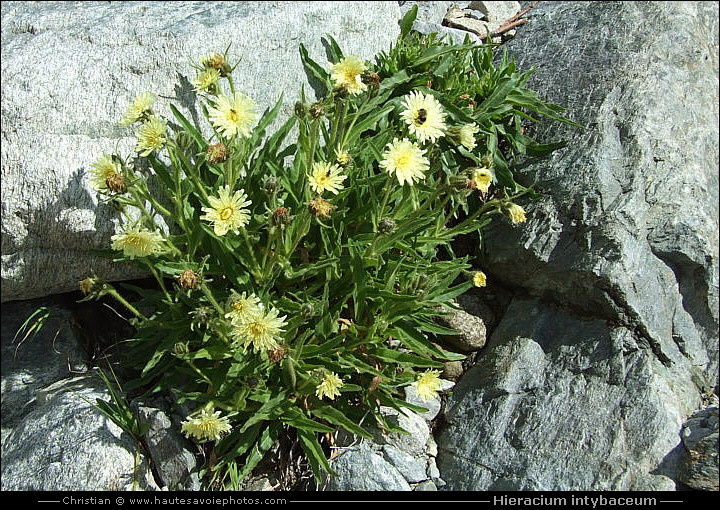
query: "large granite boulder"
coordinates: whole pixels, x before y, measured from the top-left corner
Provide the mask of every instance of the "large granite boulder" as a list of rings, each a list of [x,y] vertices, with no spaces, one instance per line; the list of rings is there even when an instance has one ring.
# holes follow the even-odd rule
[[[230,56],[243,58],[234,75],[238,88],[255,99],[261,111],[274,105],[283,92],[286,98],[277,123],[288,119],[303,82],[310,98],[313,94],[299,57],[298,43],[304,43],[313,59],[324,65],[328,62],[321,38],[330,33],[347,53],[370,59],[380,50],[387,50],[399,33],[400,8],[396,2],[320,2],[2,2],[2,58],[2,301],[30,298],[77,289],[77,282],[93,272],[107,280],[128,279],[141,274],[133,265],[123,267],[90,254],[90,248],[107,248],[118,223],[112,205],[99,203],[84,174],[99,154],[116,150],[130,156],[134,149],[133,131],[118,124],[130,101],[139,93],[149,89],[158,95],[157,109],[162,116],[171,117],[168,104],[173,103],[189,118],[201,118],[189,80],[196,76],[188,61],[224,49],[231,43]]]
[[[518,170],[517,179],[527,185],[535,183],[544,196],[526,203],[528,223],[494,222],[486,234],[483,267],[490,279],[516,291],[516,297],[488,342],[479,363],[460,380],[448,405],[448,425],[438,440],[440,472],[451,490],[521,489],[552,490],[674,489],[678,475],[680,432],[683,422],[699,407],[701,392],[718,388],[718,5],[713,3],[541,2],[507,47],[520,69],[538,68],[528,87],[567,109],[566,115],[586,129],[545,122],[529,128],[538,140],[568,139],[568,147]]]

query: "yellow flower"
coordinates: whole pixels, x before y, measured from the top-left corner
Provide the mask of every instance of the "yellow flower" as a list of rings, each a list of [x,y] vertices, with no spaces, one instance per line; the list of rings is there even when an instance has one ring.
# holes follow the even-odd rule
[[[232,196],[230,189],[227,185],[219,190],[219,197],[208,197],[211,207],[203,207],[202,211],[207,213],[200,218],[212,222],[216,236],[224,236],[230,229],[237,234],[239,228],[244,226],[249,222],[250,216],[249,212],[244,208],[253,203],[248,200],[244,190],[236,190]]]
[[[420,180],[425,178],[424,171],[428,170],[429,166],[429,161],[424,157],[425,151],[407,139],[400,140],[396,138],[392,142],[388,144],[383,156],[380,166],[392,174],[395,174],[401,186],[406,182],[412,186],[415,180]]]
[[[211,89],[218,81],[220,77],[219,71],[213,68],[205,70],[196,77],[192,82],[195,86],[195,91],[207,91]]]
[[[488,168],[483,167],[474,169],[472,173],[472,178],[477,184],[478,189],[484,193],[487,193],[494,176],[492,171]]]
[[[346,88],[349,94],[355,95],[365,91],[367,88],[367,84],[363,83],[361,75],[366,69],[364,62],[356,56],[350,56],[342,59],[340,62],[331,66],[330,70],[331,78],[335,84],[335,87],[342,87]]]
[[[342,182],[348,177],[340,174],[341,170],[337,165],[321,162],[315,162],[313,166],[312,174],[308,175],[310,187],[316,192],[321,195],[323,191],[329,191],[337,196],[339,190],[343,189]]]
[[[219,440],[223,434],[230,432],[232,428],[228,421],[227,417],[220,417],[221,411],[208,412],[204,408],[197,417],[192,418],[188,417],[186,421],[182,423],[181,431],[188,437],[192,436],[198,440]]]
[[[162,247],[162,236],[156,232],[150,231],[137,226],[133,226],[125,230],[121,234],[116,234],[111,237],[112,242],[111,247],[115,250],[122,250],[125,256],[132,258],[151,255],[160,251]]]
[[[316,396],[321,400],[325,395],[331,400],[340,395],[339,387],[340,389],[344,384],[340,378],[334,373],[325,374],[325,375],[321,383],[316,388]]]
[[[487,283],[487,279],[485,273],[481,271],[476,271],[473,276],[473,282],[474,286],[479,287],[485,287]]]
[[[446,128],[444,121],[446,115],[438,101],[431,95],[425,95],[420,92],[414,91],[406,95],[403,102],[405,109],[400,116],[407,124],[410,132],[416,136],[421,143],[423,143],[428,140],[434,142],[439,138],[443,136]]]
[[[156,98],[151,92],[145,91],[135,98],[128,108],[120,123],[123,126],[128,126],[140,120],[144,117],[149,117],[152,113],[152,106],[154,103]]]
[[[428,370],[416,380],[414,384],[418,395],[424,400],[430,400],[436,397],[438,392],[441,390],[441,382],[438,376],[440,372],[436,370]]]
[[[167,142],[167,125],[166,121],[152,115],[138,130],[138,140],[136,150],[141,156],[146,157],[154,150],[160,150]]]
[[[509,216],[513,224],[521,223],[526,221],[526,214],[524,209],[520,206],[511,202],[509,205],[507,205],[504,212]]]
[[[479,130],[478,125],[474,124],[465,124],[459,128],[459,136],[460,144],[464,146],[468,150],[472,150],[476,145],[476,141],[474,136]]]
[[[91,185],[97,190],[108,189],[107,182],[108,178],[114,178],[116,174],[120,174],[120,164],[114,161],[111,156],[107,154],[103,154],[98,160],[91,165],[90,180]]]
[[[277,342],[284,330],[282,329],[286,324],[285,320],[286,316],[278,317],[279,313],[274,307],[269,312],[265,312],[261,309],[254,313],[248,314],[243,322],[236,322],[233,324],[234,328],[231,333],[236,340],[242,343],[245,350],[252,344],[254,352],[267,351],[273,350],[281,347]]]
[[[245,292],[240,295],[233,290],[230,300],[231,311],[224,316],[231,319],[232,324],[239,324],[245,322],[263,311],[263,306],[258,297],[254,293],[247,296]]]
[[[215,108],[209,108],[209,116],[212,123],[225,137],[230,138],[238,134],[242,137],[251,137],[251,129],[257,118],[255,102],[247,96],[237,91],[230,99],[224,95],[219,96]]]

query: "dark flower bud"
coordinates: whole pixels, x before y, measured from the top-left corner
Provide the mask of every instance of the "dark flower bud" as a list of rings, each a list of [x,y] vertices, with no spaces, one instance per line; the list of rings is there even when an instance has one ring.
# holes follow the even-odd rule
[[[389,234],[395,230],[396,226],[396,222],[391,218],[382,218],[378,224],[378,231],[383,234]]]
[[[188,269],[180,274],[177,281],[179,286],[183,289],[195,289],[197,286],[197,276],[192,270]]]
[[[286,226],[290,224],[291,218],[288,209],[284,207],[278,207],[274,212],[272,218],[272,224],[276,227],[282,227]]]

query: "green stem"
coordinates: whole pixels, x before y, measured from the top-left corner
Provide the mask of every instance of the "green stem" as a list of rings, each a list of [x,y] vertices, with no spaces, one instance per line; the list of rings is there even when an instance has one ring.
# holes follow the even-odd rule
[[[117,292],[117,290],[109,286],[106,287],[109,287],[105,289],[107,293],[113,297],[122,304],[132,313],[138,318],[142,321],[146,321],[148,319],[134,307]]]

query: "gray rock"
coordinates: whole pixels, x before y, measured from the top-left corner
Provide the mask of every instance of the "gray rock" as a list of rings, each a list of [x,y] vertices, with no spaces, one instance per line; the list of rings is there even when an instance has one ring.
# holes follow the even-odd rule
[[[493,222],[486,233],[483,266],[495,281],[571,308],[577,314],[619,322],[634,332],[640,345],[653,351],[663,363],[694,366],[705,371],[710,389],[716,385],[718,370],[718,6],[707,3],[658,3],[648,4],[589,2],[542,2],[531,11],[532,18],[506,47],[521,69],[538,68],[528,85],[550,101],[567,107],[566,115],[586,130],[547,121],[530,127],[530,134],[542,141],[568,139],[568,147],[517,171],[517,179],[524,184],[536,183],[542,198],[521,204],[527,208],[527,223],[511,227],[509,220]],[[656,37],[667,26],[687,27],[672,37]],[[616,35],[608,45],[605,32]]]
[[[444,378],[452,381],[456,381],[464,372],[463,363],[460,361],[451,361],[444,363],[443,373],[442,374]]]
[[[446,315],[440,316],[436,319],[441,325],[458,331],[459,335],[441,335],[443,341],[464,352],[472,352],[482,349],[486,343],[486,327],[482,318],[472,314],[465,310],[461,309],[456,310],[450,309]]]
[[[135,441],[92,405],[98,399],[109,400],[108,392],[96,379],[80,378],[60,381],[45,389],[41,404],[31,412],[13,429],[4,442],[2,450],[2,490],[78,491],[83,490],[158,490],[147,462],[140,456],[136,467],[135,458],[139,447]]]
[[[535,300],[515,299],[495,331],[485,353],[457,384],[448,402],[445,417],[448,423],[438,439],[438,467],[451,490],[673,490],[674,482],[666,474],[665,458],[679,443],[678,432],[685,418],[701,402],[696,387],[682,366],[665,366],[650,350],[638,347],[632,332],[621,326],[610,326],[603,320],[578,318]]]
[[[196,472],[197,466],[195,456],[189,449],[193,446],[180,433],[181,424],[172,420],[163,410],[155,407],[135,406],[138,413],[139,418],[150,426],[149,431],[144,437],[148,452],[159,478],[158,483],[172,490],[200,490],[201,486]]]
[[[338,476],[329,476],[326,482],[325,490],[332,491],[362,490],[369,491],[410,491],[411,487],[396,468],[384,460],[382,456],[378,455],[364,442],[359,445],[346,450],[335,458],[331,466]]]
[[[314,97],[299,57],[298,44],[302,41],[315,61],[327,66],[326,52],[320,38],[331,33],[346,53],[370,59],[380,50],[387,50],[399,33],[400,8],[396,2],[344,2],[340,10],[336,2],[45,2],[2,2],[2,182],[2,302],[77,289],[77,282],[93,272],[105,280],[127,279],[144,274],[133,266],[113,264],[88,252],[93,248],[107,248],[118,224],[117,214],[110,205],[99,203],[84,174],[102,151],[132,155],[135,141],[131,129],[121,128],[118,123],[130,101],[139,93],[149,89],[158,95],[157,112],[172,119],[168,104],[173,103],[190,119],[202,118],[189,80],[196,76],[187,59],[222,50],[231,42],[230,55],[243,58],[234,75],[237,87],[255,99],[261,111],[273,105],[284,91],[284,104],[275,125],[289,118],[303,82],[308,96]]]
[[[412,483],[416,483],[421,482],[427,479],[426,472],[425,463],[391,445],[383,445],[383,452],[384,458],[400,472],[407,482]]]
[[[513,227],[508,220],[493,222],[484,236],[486,256],[480,261],[489,278],[530,298],[514,300],[475,365],[460,380],[448,402],[448,426],[438,440],[440,472],[451,490],[673,490],[678,476],[679,431],[688,416],[699,407],[700,393],[718,384],[718,6],[710,3],[670,3],[542,2],[532,10],[532,18],[506,46],[520,69],[538,68],[528,85],[553,102],[569,107],[564,114],[587,129],[545,122],[530,126],[529,134],[544,142],[567,138],[568,147],[518,169],[515,177],[525,185],[534,183],[543,194],[537,201],[522,201],[529,221]],[[667,26],[684,27],[669,36],[659,36]]]
[[[468,9],[479,11],[488,22],[499,25],[505,22],[511,18],[521,10],[520,2],[515,1],[473,1],[468,4]]]
[[[428,480],[418,484],[414,489],[414,491],[438,491],[437,486],[430,480]]]
[[[86,356],[70,326],[72,313],[66,302],[66,296],[49,299],[40,299],[31,301],[4,303],[0,312],[1,322],[0,336],[2,349],[0,381],[2,397],[1,424],[3,439],[22,418],[35,407],[38,390],[53,383],[86,370],[85,360]],[[42,306],[48,307],[49,316],[37,335],[23,341],[24,333],[14,338],[23,322]]]
[[[384,432],[376,427],[369,427],[368,430],[373,436],[373,440],[376,444],[383,445],[388,444],[397,447],[398,449],[416,457],[422,457],[426,452],[426,446],[431,434],[427,423],[425,419],[416,413],[407,409],[400,411],[387,407],[382,407],[379,409],[389,424],[399,427],[408,432],[408,434],[388,431]]]
[[[690,419],[684,424],[682,434],[682,442],[684,449],[684,454],[678,470],[678,480],[685,485],[697,490],[714,491],[719,491],[718,481],[720,477],[718,467],[718,444],[719,440],[718,415],[718,406],[712,406],[701,410],[692,415]]]
[[[427,475],[435,485],[439,488],[446,486],[447,484],[440,476],[440,472],[437,466],[435,458],[430,458],[428,462],[427,471]]]

